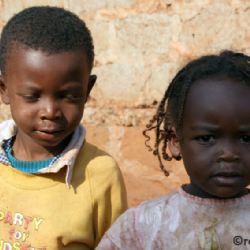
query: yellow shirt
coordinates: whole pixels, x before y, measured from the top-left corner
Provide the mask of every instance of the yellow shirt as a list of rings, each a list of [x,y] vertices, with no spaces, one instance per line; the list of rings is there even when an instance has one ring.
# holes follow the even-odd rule
[[[65,250],[78,250],[94,249],[104,233],[114,221],[127,207],[126,193],[124,183],[119,169],[115,161],[108,155],[94,146],[85,142],[80,151],[75,164],[70,189],[65,185],[65,169],[61,169],[59,173],[37,174],[26,174],[0,163],[0,250]]]

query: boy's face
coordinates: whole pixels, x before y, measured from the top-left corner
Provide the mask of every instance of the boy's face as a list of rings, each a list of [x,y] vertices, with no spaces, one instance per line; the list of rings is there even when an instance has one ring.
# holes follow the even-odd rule
[[[186,170],[190,177],[191,184],[186,187],[187,191],[195,195],[203,197],[215,197],[226,198],[240,196],[246,192],[246,186],[250,184],[250,87],[229,79],[220,77],[216,77],[208,79],[200,80],[193,84],[187,97],[184,113],[183,122],[183,127],[179,146]]]
[[[28,149],[37,146],[43,147],[54,153],[60,152],[65,145],[65,141],[72,133],[78,125],[82,117],[85,103],[88,95],[95,82],[95,76],[90,76],[86,55],[80,51],[63,52],[49,55],[41,51],[28,48],[24,48],[17,46],[11,50],[7,60],[6,70],[0,84],[2,99],[6,104],[10,104],[12,116],[16,123],[18,130],[16,141],[22,142]]]

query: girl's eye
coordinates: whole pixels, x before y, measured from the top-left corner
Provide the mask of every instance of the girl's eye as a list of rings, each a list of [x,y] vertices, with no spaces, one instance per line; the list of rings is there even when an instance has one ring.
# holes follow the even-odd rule
[[[250,143],[250,135],[242,135],[240,139],[241,141],[242,142],[246,143]]]
[[[202,135],[204,136],[199,136],[195,138],[199,143],[204,144],[210,144],[214,143],[216,139],[215,136],[211,135]]]

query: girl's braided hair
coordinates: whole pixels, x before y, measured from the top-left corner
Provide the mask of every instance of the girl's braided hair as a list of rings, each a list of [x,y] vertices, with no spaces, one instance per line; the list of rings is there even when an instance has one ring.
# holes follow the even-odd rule
[[[179,71],[170,83],[157,109],[156,113],[148,123],[143,133],[146,138],[145,144],[150,151],[153,151],[153,154],[157,156],[159,160],[161,170],[162,170],[167,177],[169,173],[163,164],[163,160],[171,161],[173,157],[177,160],[181,160],[181,156],[174,157],[167,152],[168,148],[168,143],[174,135],[173,128],[176,130],[178,135],[181,135],[183,123],[183,116],[185,105],[185,101],[191,86],[196,81],[214,76],[224,76],[250,86],[250,57],[244,54],[231,51],[224,51],[218,55],[209,55],[203,56],[190,62]],[[155,132],[154,146],[152,148],[148,143],[152,138],[147,134],[151,131]]]

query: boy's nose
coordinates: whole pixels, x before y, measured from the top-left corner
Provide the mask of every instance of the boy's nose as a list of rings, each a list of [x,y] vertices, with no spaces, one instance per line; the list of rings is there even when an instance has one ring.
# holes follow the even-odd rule
[[[40,111],[40,118],[43,120],[55,120],[61,117],[61,112],[59,106],[56,101],[51,100],[47,100],[43,102],[42,107]]]

